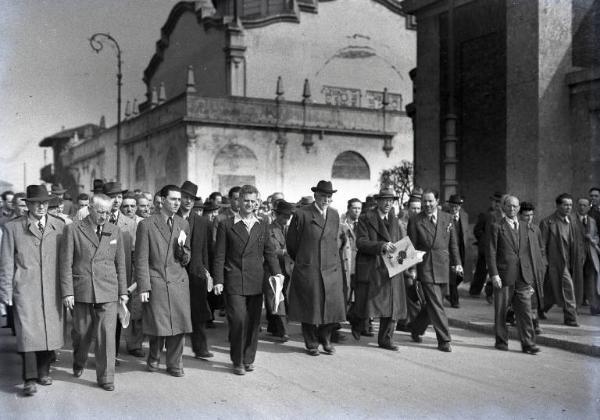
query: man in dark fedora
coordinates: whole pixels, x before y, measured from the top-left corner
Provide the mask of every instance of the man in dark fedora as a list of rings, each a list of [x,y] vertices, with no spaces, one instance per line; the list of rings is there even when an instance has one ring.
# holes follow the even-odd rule
[[[447,199],[445,210],[452,216],[461,260],[466,265],[467,238],[469,224],[468,215],[463,209],[464,198],[457,194],[453,194]],[[464,279],[464,273],[458,273],[451,269],[449,275],[448,292],[445,297],[450,303],[452,308],[460,308],[459,300],[458,286]],[[466,268],[464,272],[470,272]]]
[[[187,179],[180,187],[181,193],[181,205],[179,209],[177,214],[190,223],[190,229],[192,228],[191,223],[193,223],[192,211],[195,202],[198,197],[196,196],[197,194],[198,186]]]
[[[218,225],[218,220],[220,204],[213,200],[209,199],[204,202],[202,217],[206,222],[208,224],[210,233],[209,244],[209,256],[214,256],[214,250],[216,242],[216,238]],[[206,322],[207,328],[216,328],[214,322],[214,311],[219,310],[224,310],[223,295],[215,295],[214,290],[208,293],[208,299],[211,315],[210,319]]]
[[[346,320],[346,307],[343,291],[343,281],[338,242],[339,226],[339,214],[330,207],[334,190],[330,181],[320,180],[316,186],[311,188],[314,194],[314,203],[297,209],[292,219],[286,239],[287,251],[295,263],[290,283],[289,296],[289,319],[301,322],[303,335],[308,355],[319,356],[319,342],[327,355],[335,353],[335,349],[331,343],[332,332],[337,328],[338,324]]]
[[[29,185],[26,190],[27,214],[9,221],[4,225],[0,253],[0,302],[12,307],[15,321],[17,348],[23,359],[22,373],[24,382],[24,395],[32,395],[37,391],[36,382],[42,385],[49,385],[53,382],[49,375],[50,364],[54,351],[61,348],[63,344],[62,306],[58,274],[59,246],[65,225],[60,219],[47,216],[47,203],[51,198],[44,185]]]
[[[117,181],[115,182],[108,182],[103,185],[103,194],[112,199],[112,205],[109,216],[108,222],[118,227],[123,234],[123,244],[125,252],[126,273],[127,279],[127,286],[129,287],[133,284],[132,271],[132,256],[135,249],[136,225],[135,221],[121,213],[121,208],[124,194],[126,194],[128,190],[122,188],[121,183]],[[116,327],[116,356],[118,359],[122,326],[119,319]],[[143,357],[144,355],[141,349],[132,348],[135,357]],[[134,339],[138,342],[139,335]],[[132,347],[137,346],[131,342]]]
[[[57,197],[63,201],[64,206],[63,213],[70,216],[73,210],[73,204],[71,200],[65,198],[65,194],[67,190],[63,188],[62,184],[58,183],[56,184],[52,184],[51,189],[51,195]]]
[[[398,346],[393,343],[393,335],[398,319],[405,319],[407,315],[406,294],[403,272],[390,277],[384,261],[388,256],[396,250],[395,243],[401,239],[400,226],[397,218],[392,209],[393,204],[398,197],[392,187],[382,189],[374,197],[377,203],[376,209],[369,210],[359,218],[356,243],[358,250],[356,258],[356,278],[355,301],[349,316],[352,320],[352,333],[355,339],[359,340],[365,319],[372,318],[380,318],[378,341],[379,347],[397,352]]]

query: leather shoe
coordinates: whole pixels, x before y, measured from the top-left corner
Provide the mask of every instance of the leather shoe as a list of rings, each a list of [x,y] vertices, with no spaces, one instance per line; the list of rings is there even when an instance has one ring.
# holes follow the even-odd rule
[[[326,354],[331,355],[335,354],[336,351],[334,346],[330,344],[328,345],[323,345],[323,349]]]
[[[399,351],[399,347],[397,345],[390,343],[386,344],[380,344],[379,347],[387,350],[394,351]]]
[[[248,364],[244,365],[244,367],[247,372],[251,372],[255,370],[255,368],[253,364]]]
[[[315,348],[310,348],[312,349],[306,349],[307,354],[311,355],[312,356],[318,356],[320,355],[319,350]]]
[[[547,318],[547,316],[546,316],[544,311],[542,310],[538,310],[538,318],[542,320],[546,320]]]
[[[508,351],[508,345],[504,343],[496,343],[495,346],[496,349],[503,351]]]
[[[437,349],[443,352],[451,352],[452,350],[451,346],[449,342],[442,342],[444,343],[439,343]]]
[[[565,320],[564,323],[565,325],[573,327],[579,327],[579,324],[574,320]]]
[[[234,365],[233,368],[233,373],[240,376],[245,375],[246,372],[243,366],[241,365]]]
[[[83,372],[83,368],[75,368],[74,366],[73,371],[74,378],[75,377],[81,377]]]
[[[46,386],[52,385],[52,378],[49,376],[46,376],[39,378],[37,382],[41,385]]]
[[[424,340],[422,338],[418,333],[414,332],[411,332],[411,338],[413,342],[420,343]]]
[[[530,345],[532,346],[525,346],[522,348],[522,352],[525,353],[532,354],[532,355],[537,353],[541,351],[541,350],[538,346],[534,345]]]
[[[281,336],[280,339],[281,342],[285,342],[289,341],[290,338],[289,335],[285,334]]]
[[[129,354],[135,357],[139,357],[140,358],[145,357],[145,352],[141,349],[132,349],[134,350],[129,350],[128,353]]]
[[[113,383],[103,383],[105,384],[100,384],[101,388],[105,390],[106,391],[114,391],[115,387]]]
[[[157,362],[147,362],[147,370],[150,372],[155,372],[159,370],[159,366]]]
[[[356,329],[352,328],[351,331],[353,337],[356,341],[360,341],[361,333],[358,329]]]
[[[174,377],[183,377],[184,375],[184,371],[181,369],[167,369],[167,373]]]
[[[29,396],[31,396],[37,392],[37,387],[35,381],[36,380],[27,380],[24,385],[23,391],[24,395]]]
[[[210,358],[214,357],[214,354],[212,352],[208,351],[200,353],[196,353],[194,357],[197,359],[203,359]]]

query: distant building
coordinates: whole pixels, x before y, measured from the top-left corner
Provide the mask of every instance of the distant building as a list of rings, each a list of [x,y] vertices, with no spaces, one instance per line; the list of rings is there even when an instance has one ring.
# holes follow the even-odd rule
[[[318,179],[331,179],[340,192],[334,197],[339,204],[351,196],[362,197],[377,190],[380,171],[413,158],[412,123],[403,108],[412,101],[412,83],[408,73],[415,65],[416,50],[414,20],[401,11],[397,0],[228,0],[216,1],[179,2],[172,10],[161,32],[156,51],[143,74],[147,89],[145,102],[126,106],[121,138],[121,181],[128,187],[153,191],[168,183],[178,184],[187,178],[198,184],[203,196],[216,189],[225,192],[233,185],[253,183],[265,194],[282,190],[291,201],[307,194]],[[44,139],[40,145],[55,147],[54,169],[49,176],[63,177],[63,184],[88,191],[94,178],[116,178],[116,129],[111,127],[97,130],[91,138],[81,138],[70,144],[61,137]]]

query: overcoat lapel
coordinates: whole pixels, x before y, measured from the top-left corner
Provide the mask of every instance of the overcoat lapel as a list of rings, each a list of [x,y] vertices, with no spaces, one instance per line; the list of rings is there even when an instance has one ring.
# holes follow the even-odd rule
[[[87,239],[93,243],[93,244],[96,248],[97,249],[99,245],[99,241],[95,231],[94,230],[89,220],[89,219],[86,218],[79,226],[79,228]]]
[[[323,229],[324,229],[326,221],[318,210],[315,207],[315,206],[314,202],[311,206],[312,214],[313,215],[312,222],[313,222]],[[326,210],[329,211],[329,210],[330,209]]]
[[[42,238],[42,234],[39,229],[36,223],[32,222],[28,216],[27,219],[27,226],[29,231],[36,237],[41,240]]]
[[[244,223],[240,221],[241,222],[234,223],[232,229],[239,237],[243,244],[246,245],[248,241],[249,237],[247,230]]]
[[[420,223],[425,231],[429,234],[429,245],[432,246],[435,240],[437,227],[438,226],[440,225],[439,216],[438,218],[437,225],[434,226],[429,219],[429,218],[425,213],[421,213]]]
[[[518,253],[518,250],[519,244],[517,243],[518,237],[516,238],[513,231],[512,227],[510,226],[506,220],[503,220],[502,225],[502,231],[505,236],[507,236],[514,250]],[[519,229],[520,231],[520,227],[519,225]]]
[[[369,215],[368,221],[371,225],[379,235],[389,242],[391,241],[391,237],[384,222],[378,215],[375,211]]]
[[[258,238],[260,234],[262,231],[262,222],[258,221],[253,225],[251,230],[250,231],[249,237],[246,243],[244,250],[251,244],[255,242]]]
[[[167,243],[171,242],[170,241],[171,236],[172,232],[170,232],[170,230],[163,217],[162,214],[158,214],[155,219],[154,222],[158,229],[161,234]]]

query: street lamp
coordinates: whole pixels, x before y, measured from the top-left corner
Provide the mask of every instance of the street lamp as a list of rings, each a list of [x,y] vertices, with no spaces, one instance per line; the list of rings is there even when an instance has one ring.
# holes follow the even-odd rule
[[[98,54],[103,48],[103,39],[112,43],[116,51],[118,72],[117,77],[118,94],[117,103],[117,138],[116,142],[117,158],[116,164],[117,166],[116,176],[118,181],[120,181],[120,173],[121,169],[120,160],[121,132],[121,99],[122,77],[122,73],[121,68],[122,64],[120,47],[117,41],[108,33],[94,33],[89,40],[91,47]]]

